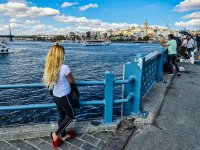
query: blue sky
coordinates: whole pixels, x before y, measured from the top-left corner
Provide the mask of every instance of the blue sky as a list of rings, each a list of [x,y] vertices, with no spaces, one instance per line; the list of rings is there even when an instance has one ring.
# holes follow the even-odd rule
[[[161,26],[166,27],[165,19],[171,29],[179,30],[184,28],[191,29],[200,27],[200,0],[0,0],[0,32],[5,33],[7,29],[9,23],[16,34],[50,33],[61,33],[67,31],[84,31],[91,30],[95,31],[99,30],[118,29],[126,28],[135,25],[142,25],[147,18],[149,25],[155,26]]]

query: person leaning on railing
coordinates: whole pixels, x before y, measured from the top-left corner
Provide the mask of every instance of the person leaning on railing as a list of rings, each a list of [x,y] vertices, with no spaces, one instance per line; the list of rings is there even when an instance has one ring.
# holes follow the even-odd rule
[[[48,88],[53,90],[53,99],[56,104],[59,116],[58,127],[57,131],[51,133],[52,141],[52,147],[55,148],[60,146],[62,141],[66,140],[68,138],[73,138],[76,134],[71,130],[66,131],[65,129],[71,122],[74,119],[75,115],[75,111],[74,107],[72,103],[72,99],[70,94],[71,90],[70,84],[74,82],[74,78],[72,74],[68,65],[64,65],[63,63],[65,55],[65,51],[63,46],[62,46],[57,43],[57,44],[51,47],[49,52],[48,53],[45,64],[44,73],[43,79],[45,84]]]
[[[173,65],[175,66],[177,74],[179,75],[177,76],[180,76],[179,69],[177,61],[177,43],[175,39],[174,41],[174,37],[173,34],[169,34],[168,36],[168,40],[169,40],[166,44],[162,44],[162,46],[167,47],[168,51],[168,61],[170,69],[169,74],[173,74]]]

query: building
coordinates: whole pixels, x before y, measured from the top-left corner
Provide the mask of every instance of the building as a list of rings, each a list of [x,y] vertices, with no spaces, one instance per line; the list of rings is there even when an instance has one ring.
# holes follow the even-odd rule
[[[148,23],[146,19],[144,23],[145,36],[149,35],[148,34],[147,29],[148,31]]]

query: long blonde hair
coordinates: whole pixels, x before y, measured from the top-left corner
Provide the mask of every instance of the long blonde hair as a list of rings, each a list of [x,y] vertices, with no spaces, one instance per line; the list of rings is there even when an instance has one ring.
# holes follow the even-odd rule
[[[50,89],[52,89],[56,81],[61,67],[63,62],[65,53],[64,50],[63,46],[62,46],[57,43],[55,43],[57,44],[51,47],[46,59],[44,71],[43,80],[46,86]]]

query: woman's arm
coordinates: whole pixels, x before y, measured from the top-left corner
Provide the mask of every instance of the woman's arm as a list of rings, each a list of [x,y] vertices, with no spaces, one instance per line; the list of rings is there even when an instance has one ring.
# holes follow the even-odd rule
[[[69,83],[74,83],[75,81],[72,73],[71,72],[66,76],[68,77],[66,77]]]

